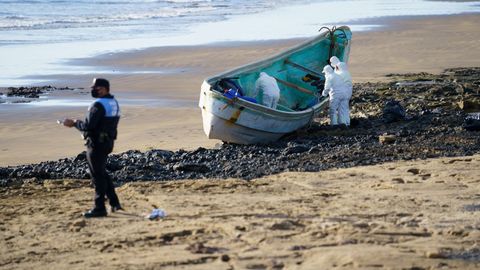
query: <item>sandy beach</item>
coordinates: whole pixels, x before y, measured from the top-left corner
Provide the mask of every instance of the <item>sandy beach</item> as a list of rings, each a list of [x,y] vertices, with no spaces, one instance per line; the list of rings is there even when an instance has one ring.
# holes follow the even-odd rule
[[[480,155],[462,158],[448,158],[411,162],[399,162],[314,173],[284,173],[249,181],[232,179],[224,180],[190,180],[161,183],[150,182],[128,183],[117,189],[126,208],[125,212],[115,213],[106,218],[86,221],[79,215],[91,201],[91,191],[86,181],[70,180],[58,180],[46,181],[42,184],[29,183],[2,189],[0,196],[1,229],[3,243],[0,248],[0,269],[257,269],[477,269],[480,265],[480,204],[479,173]],[[144,217],[153,209],[159,207],[167,212],[167,218],[151,221]]]
[[[135,74],[110,76],[112,83],[112,92],[120,96],[126,95],[130,98],[170,101],[172,105],[162,106],[123,106],[123,116],[119,128],[119,137],[116,143],[115,152],[121,152],[131,149],[146,150],[151,148],[175,150],[202,147],[210,148],[221,142],[206,139],[201,126],[201,114],[197,106],[200,86],[204,78],[228,69],[251,62],[297,44],[300,40],[250,42],[235,44],[157,48],[104,56],[95,59],[81,60],[90,64],[115,69],[120,67],[137,68],[154,67],[178,72],[154,75]],[[480,45],[480,32],[477,27],[480,22],[480,15],[464,15],[459,16],[396,19],[391,21],[388,27],[373,32],[361,33],[354,33],[350,64],[354,82],[383,80],[385,74],[392,73],[426,72],[439,73],[445,68],[479,66],[480,53],[477,49]],[[54,109],[34,108],[30,110],[8,109],[2,110],[0,133],[0,165],[5,166],[52,160],[76,155],[83,150],[83,144],[77,131],[62,128],[55,123],[56,119],[67,117],[83,118],[87,106],[83,107],[58,107]],[[103,74],[67,76],[60,78],[50,78],[59,86],[81,87],[88,88],[92,78]],[[182,101],[182,106],[176,105],[178,100]]]
[[[333,269],[478,269],[480,265],[480,185],[480,155],[474,156],[405,161],[311,173],[287,172],[248,181],[237,179],[215,179],[127,183],[117,189],[126,210],[98,220],[85,220],[79,215],[90,206],[93,193],[87,181],[74,179],[30,181],[0,188],[0,237],[4,243],[0,248],[0,269]],[[276,53],[301,41],[291,40],[218,44],[203,46],[165,47],[102,56],[96,59],[80,59],[81,63],[101,67],[138,69],[161,68],[166,73],[152,74],[121,74],[110,77],[113,94],[130,98],[169,101],[169,106],[124,106],[115,153],[131,150],[212,148],[221,142],[207,139],[202,131],[200,110],[196,107],[200,85],[205,77]],[[420,72],[440,73],[447,68],[480,66],[480,15],[458,15],[452,16],[406,17],[388,20],[388,26],[372,32],[354,33],[350,64],[354,82],[385,81],[385,74]],[[87,107],[32,107],[27,110],[10,107],[0,112],[0,166],[24,164],[75,156],[85,148],[77,130],[60,127],[54,121],[66,117],[82,118]],[[92,78],[100,73],[47,79],[55,80],[55,85],[87,88]],[[167,212],[167,218],[151,221],[144,217],[154,208],[161,208]]]

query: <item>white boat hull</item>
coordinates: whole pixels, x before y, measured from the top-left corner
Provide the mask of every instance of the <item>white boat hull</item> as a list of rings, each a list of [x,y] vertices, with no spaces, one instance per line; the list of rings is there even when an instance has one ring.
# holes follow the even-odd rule
[[[233,124],[229,121],[214,115],[210,113],[205,110],[202,110],[202,114],[205,134],[207,135],[209,139],[218,139],[227,142],[242,144],[266,143],[278,140],[285,133],[273,133],[265,131],[252,129],[252,128],[241,126],[242,125]]]
[[[241,74],[247,74],[255,70],[260,71],[270,67],[280,74],[285,67],[278,65],[279,61],[284,61],[307,48],[314,48],[320,42],[326,41],[326,47],[329,40],[327,32],[299,45],[272,57],[231,70],[206,79],[202,84],[199,102],[199,106],[202,111],[204,133],[211,139],[217,139],[227,142],[243,144],[268,143],[277,140],[284,135],[295,131],[311,123],[316,115],[327,105],[328,99],[324,99],[312,107],[301,111],[272,109],[262,105],[237,98],[230,99],[224,96],[218,90],[213,90],[211,83],[215,83],[222,78],[233,78]],[[348,27],[340,27],[339,29],[344,32],[345,36],[343,45],[345,49],[341,58],[347,61],[350,47],[349,41],[351,36],[347,36],[346,32],[350,33]],[[324,63],[318,59],[315,64]],[[283,83],[288,83],[285,77]],[[302,89],[295,89],[304,93]],[[305,89],[312,94],[311,90]]]
[[[240,99],[229,100],[220,94],[210,90],[210,85],[205,81],[202,86],[202,88],[199,106],[202,110],[203,126],[205,134],[211,139],[218,139],[226,142],[244,144],[269,143],[277,140],[284,135],[299,129],[309,124],[317,113],[325,106],[327,101],[325,100],[306,111],[300,112],[282,112]]]

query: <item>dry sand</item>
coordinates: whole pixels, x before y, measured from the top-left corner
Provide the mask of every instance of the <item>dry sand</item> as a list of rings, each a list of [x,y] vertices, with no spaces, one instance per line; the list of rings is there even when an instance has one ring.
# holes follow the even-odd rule
[[[80,214],[91,202],[92,189],[88,188],[85,181],[65,180],[47,181],[41,185],[32,183],[5,189],[0,193],[0,227],[2,244],[0,248],[0,269],[333,269],[480,269],[480,154],[467,158],[447,158],[422,161],[389,163],[381,165],[328,171],[319,173],[284,173],[250,181],[234,180],[210,180],[128,183],[117,189],[126,211],[112,214],[105,218],[90,220],[83,219]],[[168,213],[165,219],[151,221],[143,217],[155,207],[163,209]]]
[[[353,36],[350,64],[354,80],[358,81],[379,80],[387,73],[399,73],[420,72],[439,73],[446,68],[465,67],[475,67],[480,65],[480,53],[477,49],[480,45],[480,15],[466,15],[462,16],[454,16],[440,17],[436,16],[420,19],[413,17],[402,17],[391,22],[393,26],[369,33],[363,33]]]
[[[119,129],[120,135],[116,144],[115,153],[133,149],[144,150],[154,148],[174,150],[182,148],[191,149],[201,146],[209,148],[220,142],[207,139],[202,131],[200,110],[196,107],[200,86],[204,78],[220,72],[276,53],[280,50],[296,44],[301,40],[257,42],[234,44],[222,44],[203,46],[153,48],[145,50],[117,54],[82,61],[99,66],[106,66],[115,69],[129,68],[134,69],[156,68],[177,73],[155,74],[136,74],[108,76],[112,83],[113,93],[126,94],[138,98],[172,100],[172,107],[151,107],[123,106],[124,117],[121,121]],[[480,66],[480,15],[463,15],[459,16],[416,18],[403,18],[390,21],[390,27],[367,33],[354,33],[351,57],[351,69],[355,81],[378,80],[385,74],[395,72],[440,72],[445,68],[463,66]],[[0,116],[0,166],[15,165],[74,156],[84,149],[80,138],[75,130],[68,130],[56,125],[54,120],[64,117],[84,118],[85,107],[72,108],[38,109],[24,110],[16,109],[2,110]],[[57,86],[88,87],[92,77],[103,74],[55,77]],[[175,106],[175,100],[182,100],[190,105]]]

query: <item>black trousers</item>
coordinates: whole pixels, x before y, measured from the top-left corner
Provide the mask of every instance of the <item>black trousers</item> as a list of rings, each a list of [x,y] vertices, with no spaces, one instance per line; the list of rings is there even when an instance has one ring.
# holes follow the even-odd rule
[[[90,172],[95,189],[94,204],[95,209],[101,210],[105,210],[105,197],[109,198],[109,204],[112,206],[120,206],[120,203],[115,191],[112,179],[108,174],[106,170],[106,163],[108,154],[112,152],[113,146],[113,142],[109,143],[103,143],[87,144],[87,160]]]

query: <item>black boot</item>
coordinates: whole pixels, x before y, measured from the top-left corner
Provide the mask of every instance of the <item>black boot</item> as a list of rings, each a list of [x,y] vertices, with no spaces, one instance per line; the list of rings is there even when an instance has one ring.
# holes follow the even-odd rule
[[[94,208],[84,213],[83,214],[84,217],[87,218],[105,217],[107,216],[107,212],[106,209],[102,209]]]

